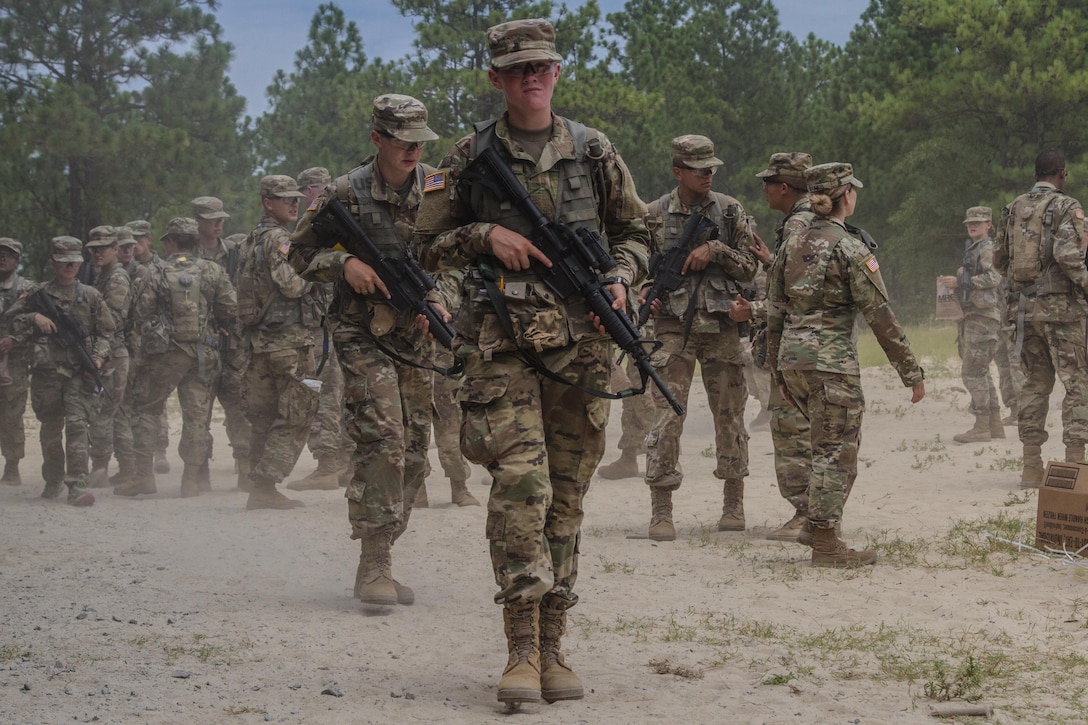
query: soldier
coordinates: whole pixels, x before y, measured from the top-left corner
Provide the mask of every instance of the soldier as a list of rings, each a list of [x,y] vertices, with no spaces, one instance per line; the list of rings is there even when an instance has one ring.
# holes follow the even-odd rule
[[[249,489],[249,449],[251,430],[243,409],[242,394],[242,376],[247,363],[247,354],[237,326],[232,326],[219,338],[220,364],[213,386],[213,391],[224,411],[225,426],[238,474],[238,488],[244,491]],[[215,197],[203,196],[190,200],[199,233],[197,252],[202,259],[214,262],[224,269],[232,286],[237,285],[240,255],[239,247],[221,238],[225,221],[230,216],[224,211],[222,201]],[[206,460],[198,475],[198,481],[202,491],[210,490],[208,464]],[[212,458],[212,442],[209,438],[208,458]]]
[[[462,302],[456,321],[455,353],[465,362],[465,376],[458,398],[463,408],[461,448],[468,461],[485,466],[492,477],[486,529],[498,591],[493,600],[502,606],[509,659],[498,686],[498,700],[510,703],[583,698],[580,678],[567,666],[559,648],[568,609],[578,602],[574,592],[584,497],[604,450],[609,403],[592,393],[608,395],[613,347],[589,318],[587,304],[580,294],[560,301],[530,264],[553,264],[529,239],[533,226],[524,215],[462,176],[473,156],[494,147],[543,213],[570,226],[601,233],[618,265],[602,273],[615,310],[625,310],[629,286],[645,274],[648,236],[643,219],[645,210],[627,168],[608,139],[598,131],[553,114],[551,100],[561,70],[553,26],[544,18],[504,22],[486,31],[491,60],[488,79],[504,95],[506,110],[498,120],[476,125],[476,131],[460,140],[425,183],[417,233],[425,240],[424,263],[432,271],[463,269]]]
[[[132,271],[138,264],[135,260],[136,240],[130,229],[125,226],[117,226],[113,228],[117,237],[118,251],[117,263],[129,276],[132,281]]]
[[[288,509],[302,506],[303,502],[285,497],[276,487],[290,472],[297,461],[318,406],[317,380],[310,380],[314,372],[310,326],[317,313],[308,296],[312,285],[295,272],[288,260],[291,247],[290,235],[286,227],[297,220],[299,200],[302,196],[294,179],[284,175],[271,175],[261,178],[260,187],[264,215],[243,246],[239,286],[239,318],[243,324],[250,348],[250,359],[243,376],[243,398],[251,429],[249,469],[251,486],[245,509]]]
[[[993,265],[994,245],[990,237],[992,229],[992,210],[988,207],[969,207],[963,223],[967,229],[968,239],[964,245],[963,263],[955,275],[942,276],[940,280],[947,288],[959,290],[963,317],[958,323],[957,346],[962,361],[961,378],[971,397],[970,412],[976,417],[973,428],[952,437],[958,443],[986,442],[994,438],[1005,438],[997,389],[990,371],[990,364],[994,359],[1001,327],[1000,292],[1003,280]]]
[[[145,220],[132,220],[124,226],[131,231],[136,242],[132,263],[127,270],[135,287],[149,265],[159,264],[162,260],[152,247],[153,237],[150,223]],[[164,407],[159,426],[159,430],[155,445],[154,462],[154,473],[163,474],[170,472],[170,465],[166,455],[169,444],[169,424],[168,415]],[[139,337],[137,332],[130,337],[130,343],[138,349]],[[110,479],[114,484],[125,483],[123,479],[118,477]],[[132,365],[130,378],[134,378],[137,371],[136,365]],[[133,349],[130,359],[138,359],[137,349]]]
[[[1004,320],[1004,315],[1002,311],[1002,325],[995,354],[995,361],[998,371],[998,385],[1003,405],[1009,409],[1009,415],[1005,416],[1002,421],[1004,426],[1016,426],[1019,412],[1019,398],[1025,379],[1019,360],[1013,360],[1011,356],[1015,326]],[[1002,277],[998,296],[1000,300],[1008,300],[1009,288],[1008,278]]]
[[[343,423],[343,398],[344,380],[336,354],[334,345],[330,344],[328,327],[324,318],[335,290],[332,283],[314,284],[312,295],[324,314],[315,319],[310,330],[315,350],[325,357],[318,379],[322,382],[317,413],[310,431],[307,444],[318,464],[317,469],[307,476],[290,482],[286,488],[293,490],[333,490],[339,487],[342,478],[350,480],[352,451],[354,447]],[[300,208],[308,209],[311,203],[319,196],[333,179],[325,167],[311,167],[298,174],[297,182],[303,195],[300,201]]]
[[[22,485],[18,462],[25,456],[25,431],[23,417],[25,412],[29,385],[29,347],[25,344],[16,344],[9,327],[10,323],[7,313],[19,299],[32,290],[35,285],[22,277],[18,273],[23,246],[21,242],[7,237],[0,237],[0,365],[6,369],[6,382],[0,381],[0,450],[6,462],[0,483],[13,486]],[[5,377],[0,370],[0,378]]]
[[[162,263],[152,266],[137,286],[132,307],[132,316],[140,339],[141,373],[135,380],[133,394],[135,471],[131,482],[114,488],[114,494],[124,496],[156,493],[156,485],[153,458],[159,423],[166,401],[176,388],[181,404],[183,423],[179,452],[183,462],[181,497],[197,496],[202,491],[198,477],[208,458],[209,420],[218,355],[217,332],[233,325],[237,310],[236,296],[223,268],[199,257],[196,250],[198,239],[197,224],[192,218],[173,218],[162,238],[169,256]]]
[[[771,413],[770,427],[774,450],[776,476],[780,493],[794,508],[794,517],[766,536],[770,540],[797,541],[807,520],[811,456],[809,423],[799,410],[785,401],[776,384],[770,384],[768,406]],[[755,175],[762,180],[763,190],[770,208],[784,215],[775,232],[775,255],[782,250],[786,239],[807,229],[813,218],[804,173],[812,164],[811,155],[803,152],[779,152],[771,155],[767,168]],[[769,371],[766,346],[767,309],[765,300],[748,304],[742,297],[734,302],[731,316],[738,321],[753,319],[763,334],[757,334],[753,348],[755,364]],[[772,253],[759,238],[751,249],[767,271],[772,265]],[[803,537],[800,542],[811,546],[811,537]]]
[[[717,527],[719,531],[743,531],[745,527],[743,504],[744,477],[748,474],[748,436],[742,423],[747,394],[743,371],[744,356],[737,324],[729,315],[733,299],[740,296],[741,284],[754,278],[758,266],[748,247],[755,241],[750,219],[737,199],[711,190],[712,177],[723,162],[715,156],[713,142],[705,136],[685,135],[672,139],[672,172],[679,185],[674,190],[649,204],[647,226],[657,230],[655,241],[663,253],[678,244],[690,215],[697,212],[707,216],[719,230],[690,241],[683,282],[678,289],[653,302],[654,333],[663,345],[653,356],[653,364],[679,401],[685,405],[696,367],[699,363],[715,426],[717,464],[713,476],[723,480],[723,511]],[[650,487],[652,510],[648,538],[658,541],[673,541],[672,492],[680,487],[683,477],[678,461],[685,416],[675,416],[664,397],[654,389],[655,416],[647,441],[646,484]],[[643,305],[652,280],[648,280],[639,299]]]
[[[88,478],[88,486],[94,488],[109,487],[108,466],[111,457],[116,453],[121,479],[131,477],[133,470],[133,444],[129,422],[119,420],[128,408],[124,401],[129,374],[130,360],[125,338],[131,300],[131,283],[127,273],[118,262],[117,232],[110,226],[99,226],[90,230],[86,244],[95,267],[94,286],[100,292],[114,321],[115,333],[112,337],[109,357],[102,369],[102,376],[111,395],[101,395],[94,400],[89,436],[91,460],[91,472]]]
[[[62,484],[68,487],[68,502],[79,507],[94,504],[94,495],[87,491],[88,457],[88,422],[91,416],[93,384],[78,362],[77,351],[60,343],[57,323],[41,312],[29,293],[15,303],[9,314],[12,325],[14,344],[31,343],[31,401],[34,412],[41,424],[40,437],[43,458],[42,473],[45,483],[42,498],[56,498],[61,492]],[[97,289],[79,282],[76,277],[83,262],[83,243],[74,237],[62,236],[53,238],[51,262],[55,277],[40,288],[41,293],[47,295],[59,312],[67,312],[82,325],[87,335],[81,340],[95,368],[99,369],[108,358],[115,321]]]
[[[786,402],[796,406],[810,423],[811,466],[806,531],[812,535],[812,565],[842,568],[875,563],[876,552],[849,550],[835,531],[857,472],[857,456],[864,405],[855,338],[855,318],[860,311],[905,385],[912,388],[912,404],[925,397],[924,375],[890,306],[877,261],[867,246],[845,228],[845,221],[854,211],[861,182],[855,178],[850,163],[827,163],[805,170],[812,211],[817,215],[806,230],[791,235],[777,253],[769,277],[768,316],[768,354],[774,380]]]
[[[1084,296],[1088,291],[1088,272],[1081,242],[1084,231],[1084,213],[1079,202],[1063,192],[1067,177],[1064,156],[1056,150],[1042,151],[1035,159],[1035,187],[1003,208],[994,257],[995,268],[1008,279],[1015,298],[1008,306],[1007,318],[1015,323],[1013,358],[1019,358],[1026,376],[1019,400],[1018,428],[1023,448],[1022,487],[1039,487],[1043,478],[1042,446],[1048,439],[1045,423],[1056,376],[1067,390],[1062,403],[1063,438],[1066,462],[1084,463],[1085,443],[1088,439],[1088,368],[1085,364],[1085,315]]]
[[[296,254],[292,262],[312,280],[336,282],[336,294],[330,311],[337,354],[344,376],[346,423],[355,446],[353,478],[346,491],[352,538],[360,540],[360,556],[353,592],[365,605],[412,604],[413,590],[392,578],[392,545],[406,529],[416,496],[430,470],[428,454],[431,419],[431,370],[426,364],[432,357],[432,344],[419,330],[409,310],[398,312],[385,302],[389,290],[368,263],[343,252],[322,248],[311,222],[331,197],[338,199],[355,215],[376,246],[392,259],[418,254],[409,244],[422,194],[422,179],[431,168],[420,164],[424,143],[438,137],[427,126],[427,110],[417,99],[399,94],[384,94],[373,100],[370,139],[378,151],[373,162],[357,167],[335,181],[309,207],[294,236]]]

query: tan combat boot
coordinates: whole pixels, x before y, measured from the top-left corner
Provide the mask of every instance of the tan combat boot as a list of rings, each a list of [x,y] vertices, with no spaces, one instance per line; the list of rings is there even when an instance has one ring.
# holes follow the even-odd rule
[[[305,506],[302,501],[288,498],[276,489],[276,485],[273,480],[256,474],[250,474],[252,485],[246,504],[246,510],[269,509],[286,510]]]
[[[157,493],[152,457],[139,457],[135,460],[133,474],[129,481],[114,487],[113,492],[114,496],[133,496]]]
[[[134,475],[134,460],[130,458],[118,458],[118,471],[108,479],[111,486],[117,486],[131,481]]]
[[[1020,488],[1040,488],[1044,472],[1044,467],[1041,455],[1042,450],[1041,445],[1031,445],[1025,444],[1023,447],[1023,470],[1020,484]]]
[[[717,526],[718,531],[745,531],[745,518],[743,506],[743,499],[744,483],[743,479],[725,479],[723,486],[723,510]]]
[[[541,695],[541,666],[538,642],[538,608],[536,603],[505,604],[503,611],[504,629],[508,641],[509,660],[497,687],[497,700],[506,703],[539,702]]]
[[[480,506],[479,502],[467,489],[467,482],[463,480],[450,479],[451,491],[451,499],[454,504],[460,507],[471,506]]]
[[[807,510],[795,509],[795,514],[791,519],[765,537],[768,540],[796,542],[800,533],[807,522]]]
[[[365,604],[387,606],[398,604],[398,592],[392,576],[391,534],[387,526],[376,533],[368,533],[360,538],[360,559],[356,574],[354,596]],[[413,602],[415,594],[408,590]]]
[[[110,479],[108,473],[108,469],[110,458],[106,457],[103,458],[92,458],[91,472],[88,474],[86,484],[88,488],[105,488],[110,486]]]
[[[334,490],[339,488],[339,482],[338,457],[333,453],[328,453],[319,457],[317,469],[307,476],[288,483],[286,487],[291,490]]]
[[[154,458],[154,473],[163,474],[170,472],[170,463],[166,456],[166,450],[155,451]]]
[[[953,441],[960,443],[968,443],[987,442],[991,440],[990,425],[990,417],[988,413],[984,415],[975,415],[975,422],[973,427],[963,433],[957,434],[953,436]]]
[[[847,547],[845,543],[838,536],[834,528],[813,527],[812,562],[813,567],[850,568],[876,563],[877,557],[876,552],[867,550],[861,551],[856,551]]]
[[[611,480],[616,480],[637,477],[640,475],[638,467],[637,452],[635,449],[623,449],[616,460],[609,464],[599,467],[597,473],[602,479]]]
[[[1003,419],[1003,424],[1006,426],[1018,426],[1018,416],[1019,408],[1017,404],[1009,406],[1010,414]]]
[[[181,497],[185,498],[199,496],[201,492],[199,481],[199,466],[187,462],[183,462],[183,468],[181,480],[180,493]]]
[[[989,415],[988,422],[989,430],[991,439],[1006,439],[1004,428],[1004,424],[999,410],[992,410]]]
[[[676,533],[672,518],[672,490],[656,487],[650,487],[652,511],[648,535],[651,540],[660,541],[674,541]]]
[[[0,477],[0,484],[12,486],[20,486],[22,482],[19,470],[19,459],[9,458],[5,460],[5,465],[2,477]]]
[[[412,506],[412,509],[429,508],[429,501],[426,489],[425,484],[421,484]]]
[[[810,521],[806,518],[796,538],[796,542],[809,547],[813,547],[814,533],[815,529],[812,525]],[[842,525],[841,521],[835,524],[834,529],[836,536],[841,538]]]
[[[244,492],[249,492],[252,488],[252,482],[250,477],[251,471],[251,466],[248,459],[236,459],[237,479],[236,490]]]
[[[581,680],[566,663],[560,649],[560,638],[565,634],[566,622],[566,610],[548,608],[541,604],[539,612],[540,666],[540,676],[541,696],[548,702],[579,699],[584,698],[584,690]]]
[[[1076,444],[1068,445],[1065,448],[1065,462],[1074,463],[1085,463],[1085,444],[1083,443]]]

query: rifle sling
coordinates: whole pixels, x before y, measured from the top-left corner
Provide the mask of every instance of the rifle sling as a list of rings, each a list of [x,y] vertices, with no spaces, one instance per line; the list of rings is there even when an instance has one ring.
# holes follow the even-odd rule
[[[439,367],[434,365],[417,363],[404,357],[382,342],[379,336],[371,332],[370,335],[378,349],[389,357],[400,363],[419,369],[430,370],[446,377],[458,376],[463,370],[463,362],[458,359],[451,367]],[[363,320],[365,327],[369,332],[371,317],[365,303],[360,305],[360,315]],[[316,374],[320,375],[320,366]],[[324,365],[324,357],[321,364]]]

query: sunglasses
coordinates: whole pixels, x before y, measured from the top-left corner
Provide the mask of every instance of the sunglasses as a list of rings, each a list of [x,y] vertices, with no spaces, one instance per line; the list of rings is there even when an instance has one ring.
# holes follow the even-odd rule
[[[544,61],[534,63],[529,62],[506,67],[499,69],[495,69],[496,74],[505,78],[510,78],[525,79],[531,76],[543,76],[553,71],[556,65],[556,62]]]
[[[412,151],[423,147],[425,142],[421,141],[410,142],[399,139],[388,133],[382,132],[380,135],[396,148],[406,151]]]
[[[702,168],[693,168],[686,166],[680,166],[681,169],[688,171],[697,176],[704,177],[709,177],[715,175],[716,171],[716,167]]]

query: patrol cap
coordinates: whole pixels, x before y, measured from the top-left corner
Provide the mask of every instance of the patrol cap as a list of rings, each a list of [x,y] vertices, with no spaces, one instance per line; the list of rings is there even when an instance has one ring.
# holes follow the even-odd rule
[[[152,230],[150,222],[143,220],[134,220],[126,223],[125,227],[131,231],[134,237],[152,236]]]
[[[260,189],[262,198],[300,198],[304,195],[298,191],[298,186],[295,180],[286,175],[266,175],[260,181]]]
[[[842,162],[831,162],[810,167],[805,172],[805,178],[809,192],[827,192],[850,183],[857,188],[863,188],[863,183],[854,176],[851,164]]]
[[[976,206],[971,207],[967,210],[963,224],[975,222],[992,222],[992,209],[987,206]]]
[[[671,144],[673,164],[694,169],[712,168],[720,166],[724,163],[714,155],[714,144],[709,138],[699,135],[684,135],[673,139]]]
[[[398,94],[383,94],[373,100],[372,125],[375,130],[392,136],[405,142],[420,142],[436,140],[438,136],[427,125],[428,113],[423,103],[410,96]]]
[[[168,237],[175,236],[185,236],[198,237],[199,235],[197,224],[195,219],[189,218],[177,217],[170,220],[167,226],[166,231],[160,238],[160,241],[165,241]]]
[[[224,219],[231,218],[229,214],[225,212],[223,203],[219,198],[208,196],[201,196],[191,200],[192,210],[194,217],[206,220]]]
[[[0,248],[7,249],[21,256],[23,249],[22,243],[12,238],[4,237],[0,237]]]
[[[812,158],[810,154],[802,152],[778,152],[771,155],[766,169],[756,174],[757,178],[765,178],[780,177],[805,181],[805,170],[812,168]]]
[[[297,180],[298,187],[302,188],[314,185],[319,185],[324,186],[331,182],[332,178],[327,168],[323,167],[311,167],[303,171],[298,175]]]
[[[117,238],[117,242],[119,246],[133,245],[136,244],[136,240],[131,230],[126,226],[122,226],[120,227],[115,227],[115,230]]]
[[[69,236],[60,236],[52,239],[51,243],[52,251],[51,259],[56,262],[69,263],[82,263],[84,260],[82,252],[83,244],[79,239]]]
[[[91,229],[88,235],[88,240],[85,246],[89,248],[94,247],[102,247],[114,245],[117,241],[116,233],[113,227],[108,225],[101,225]]]
[[[555,45],[555,31],[553,26],[547,19],[538,18],[511,21],[490,27],[487,31],[487,36],[492,68],[498,69],[532,61],[546,61],[561,62],[563,57],[557,53]]]

